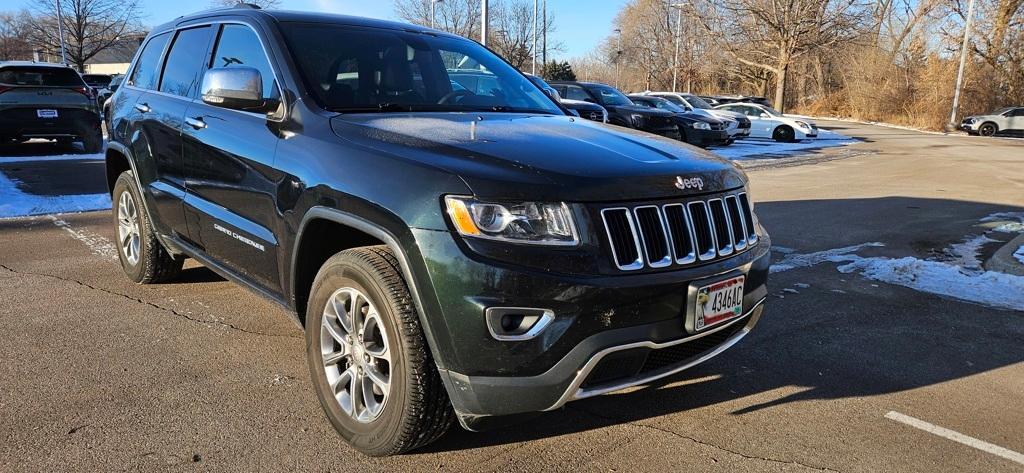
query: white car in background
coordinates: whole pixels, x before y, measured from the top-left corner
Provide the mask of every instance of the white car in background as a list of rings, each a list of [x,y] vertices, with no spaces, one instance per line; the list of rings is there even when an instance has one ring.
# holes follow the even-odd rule
[[[960,129],[967,132],[972,135],[990,136],[994,136],[1000,133],[1015,134],[1024,134],[1024,107],[1005,107],[986,115],[977,115],[965,117],[961,122]]]
[[[718,110],[701,98],[690,93],[664,92],[656,92],[648,91],[640,94],[664,98],[682,107],[688,111],[700,115],[727,121],[729,135],[732,140],[738,140],[750,136],[750,120],[743,114],[725,110]]]
[[[745,102],[741,103],[731,103],[718,106],[714,109],[741,113],[747,116],[752,122],[750,137],[761,138],[768,138],[783,142],[788,142],[816,138],[818,134],[817,125],[805,118],[799,118],[785,115],[770,107],[754,103]]]

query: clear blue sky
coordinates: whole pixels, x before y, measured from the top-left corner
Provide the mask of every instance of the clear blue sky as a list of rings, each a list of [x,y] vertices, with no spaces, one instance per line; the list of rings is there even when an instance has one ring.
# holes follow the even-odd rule
[[[626,0],[548,0],[549,15],[555,16],[557,32],[549,37],[549,42],[561,42],[566,50],[556,56],[563,59],[586,54],[611,32],[613,19]],[[282,9],[328,12],[395,20],[393,2],[389,0],[281,0]],[[139,0],[145,13],[144,24],[154,26],[184,14],[208,8],[212,0]],[[31,4],[31,0],[4,0],[0,10],[19,10]]]

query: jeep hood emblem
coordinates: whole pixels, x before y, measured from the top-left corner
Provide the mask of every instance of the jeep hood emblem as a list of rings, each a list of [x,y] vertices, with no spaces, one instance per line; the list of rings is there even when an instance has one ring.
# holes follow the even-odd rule
[[[703,180],[700,177],[684,178],[681,176],[677,176],[674,184],[677,189],[683,190],[692,189],[703,190],[704,186]]]

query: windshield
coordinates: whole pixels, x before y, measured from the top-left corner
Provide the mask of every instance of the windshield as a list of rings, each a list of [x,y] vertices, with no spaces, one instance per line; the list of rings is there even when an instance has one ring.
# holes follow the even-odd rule
[[[690,105],[694,108],[701,109],[709,109],[713,108],[710,104],[701,98],[696,96],[688,95],[684,97]]]
[[[669,111],[676,113],[682,113],[687,111],[686,109],[669,100],[665,99],[652,99],[651,101],[656,108]]]
[[[111,84],[112,77],[108,75],[92,74],[86,74],[82,76],[83,80],[90,86],[105,86]]]
[[[598,98],[598,103],[602,105],[621,106],[634,105],[629,98],[617,90],[611,87],[594,85],[587,88]]]
[[[0,83],[9,85],[32,86],[75,87],[85,85],[78,73],[68,68],[39,66],[35,67],[31,66],[25,67],[15,66],[0,69]]]
[[[444,111],[483,111],[564,114],[552,100],[518,71],[478,44],[461,38],[443,37],[395,30],[314,23],[285,23],[282,30],[308,89],[326,109],[339,112]]]

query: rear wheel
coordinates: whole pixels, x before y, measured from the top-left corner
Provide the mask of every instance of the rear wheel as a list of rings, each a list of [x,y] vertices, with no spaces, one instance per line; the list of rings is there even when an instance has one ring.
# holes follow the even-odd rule
[[[185,259],[171,256],[158,240],[145,212],[141,206],[141,196],[136,188],[132,171],[125,171],[120,175],[115,183],[113,195],[113,214],[117,230],[119,258],[124,272],[136,283],[145,284],[162,282],[175,278],[180,272]]]
[[[397,260],[386,246],[374,246],[343,251],[333,256],[322,266],[313,283],[306,314],[306,334],[307,358],[315,390],[326,415],[339,434],[358,450],[372,456],[399,454],[425,445],[439,438],[452,424],[453,414],[447,394],[432,359],[406,284],[399,271]]]
[[[990,137],[995,135],[998,131],[998,127],[993,123],[983,123],[979,128],[979,134],[982,136]]]
[[[787,125],[781,125],[774,130],[773,135],[773,139],[778,142],[792,142],[795,138],[795,134],[794,129]]]

